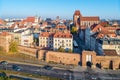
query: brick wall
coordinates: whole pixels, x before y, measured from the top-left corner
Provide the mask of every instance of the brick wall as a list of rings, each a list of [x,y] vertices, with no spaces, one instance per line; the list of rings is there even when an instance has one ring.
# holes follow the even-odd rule
[[[107,68],[109,69],[110,67],[115,70],[115,69],[119,69],[120,67],[120,56],[96,56],[96,53],[93,51],[83,51],[82,53],[82,57],[80,54],[74,53],[68,53],[58,52],[43,50],[39,50],[38,52],[38,49],[31,48],[20,46],[18,46],[20,52],[33,56],[39,59],[40,60],[45,60],[47,62],[52,62],[65,64],[69,64],[78,65],[79,62],[82,62],[82,67],[86,67],[87,65],[86,66],[87,61],[87,57],[85,56],[90,55],[91,57],[91,63],[95,66],[97,65],[95,64],[100,64],[101,66],[101,68]]]
[[[69,64],[78,65],[78,64],[80,61],[80,54],[74,53],[66,53],[58,52],[48,51],[46,54],[46,62],[53,62],[65,64]]]
[[[24,53],[25,54],[30,55],[37,58],[37,55],[38,49],[26,47],[22,46],[18,46],[18,50],[20,53]]]
[[[120,56],[96,56],[96,63],[101,63],[102,68],[110,68],[110,66],[114,69],[119,69],[120,65]]]

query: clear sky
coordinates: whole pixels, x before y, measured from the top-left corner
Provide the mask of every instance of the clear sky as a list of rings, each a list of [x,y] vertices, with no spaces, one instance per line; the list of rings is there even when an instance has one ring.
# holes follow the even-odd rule
[[[10,18],[15,17],[16,19],[16,17],[20,18],[21,17],[33,16],[38,15],[44,18],[48,17],[52,18],[56,18],[56,16],[60,16],[60,18],[63,18],[72,19],[74,11],[76,10],[80,10],[83,16],[100,16],[101,19],[105,18],[106,19],[120,19],[120,0],[0,0],[0,18]]]

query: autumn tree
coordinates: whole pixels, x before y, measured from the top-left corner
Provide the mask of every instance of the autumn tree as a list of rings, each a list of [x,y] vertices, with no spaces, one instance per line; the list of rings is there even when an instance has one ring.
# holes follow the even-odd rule
[[[9,51],[12,52],[17,52],[18,50],[18,45],[16,41],[11,41],[9,47]]]
[[[1,45],[0,47],[0,51],[3,51],[4,49]]]
[[[72,49],[69,49],[68,52],[71,53],[72,53]]]
[[[74,26],[73,25],[71,32],[71,33],[75,34],[73,33],[77,33],[77,28]]]
[[[65,52],[64,48],[60,47],[59,47],[58,51],[63,52]]]

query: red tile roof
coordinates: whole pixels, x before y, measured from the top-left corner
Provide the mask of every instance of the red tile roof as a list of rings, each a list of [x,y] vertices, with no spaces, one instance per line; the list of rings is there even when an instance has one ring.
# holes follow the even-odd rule
[[[105,27],[105,29],[110,30],[115,30],[120,29],[120,27],[116,27],[108,26],[110,27]]]
[[[94,16],[82,17],[82,16],[79,10],[76,10],[74,14],[75,15],[76,15],[80,16],[80,20],[83,21],[100,21],[99,17],[98,16]]]
[[[1,18],[0,20],[0,24],[4,24],[4,22]]]
[[[4,32],[0,33],[1,36],[6,36],[11,35],[7,32]]]
[[[93,16],[95,17],[81,17],[80,20],[83,21],[99,21],[100,20],[98,16]]]
[[[46,32],[41,32],[40,37],[53,37],[54,33]]]
[[[58,32],[56,32],[54,36],[54,38],[72,38],[72,34],[68,33]]]
[[[31,22],[34,23],[35,21],[35,17],[26,17],[28,18],[22,21],[23,23],[27,22]]]
[[[97,25],[96,25],[93,27],[91,27],[93,33],[94,32],[101,32],[106,33],[107,31],[104,27],[99,24]]]
[[[92,32],[98,32],[97,38],[103,38],[105,35],[109,37],[116,37],[117,36],[115,32],[111,31],[112,30],[118,29],[114,27],[104,27],[99,24],[97,25],[93,27],[93,25],[91,28]]]
[[[34,23],[35,21],[35,17],[27,17],[26,21],[27,19],[27,22],[30,22]]]
[[[100,22],[100,25],[104,27],[109,24],[106,20],[105,22]]]

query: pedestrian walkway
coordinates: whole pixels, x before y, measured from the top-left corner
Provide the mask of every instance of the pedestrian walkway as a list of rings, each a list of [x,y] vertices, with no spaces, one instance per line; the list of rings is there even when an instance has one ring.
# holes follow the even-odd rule
[[[69,70],[75,71],[82,72],[86,70],[86,68],[82,68],[84,67],[77,65],[79,66],[77,66],[72,69]]]

